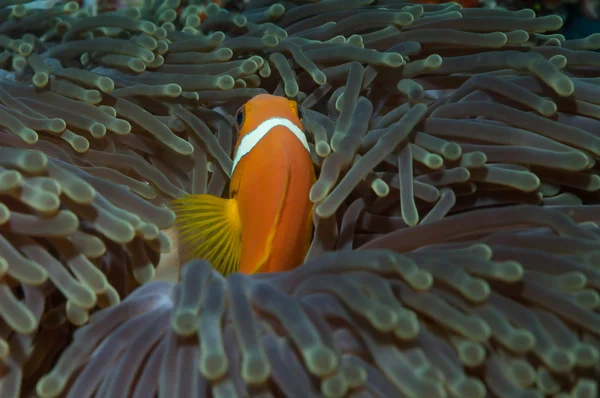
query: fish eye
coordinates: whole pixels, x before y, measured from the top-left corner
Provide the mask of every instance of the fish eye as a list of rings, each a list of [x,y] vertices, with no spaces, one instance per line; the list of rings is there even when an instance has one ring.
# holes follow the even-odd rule
[[[244,124],[245,114],[244,110],[244,106],[243,106],[236,112],[235,117],[235,126],[239,131],[242,127],[242,124]]]
[[[244,111],[244,107],[241,107],[238,111],[236,115],[236,122],[238,129],[241,128],[242,125],[244,121],[245,112]]]

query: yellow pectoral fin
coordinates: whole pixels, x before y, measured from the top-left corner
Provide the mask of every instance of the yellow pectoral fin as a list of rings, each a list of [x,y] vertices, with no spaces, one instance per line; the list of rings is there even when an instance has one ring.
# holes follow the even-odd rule
[[[190,195],[178,199],[173,202],[173,209],[176,214],[176,228],[178,233],[179,241],[182,250],[194,258],[203,258],[210,262],[216,270],[225,275],[238,270],[241,256],[241,225],[237,203],[234,199],[226,199],[204,194]]]

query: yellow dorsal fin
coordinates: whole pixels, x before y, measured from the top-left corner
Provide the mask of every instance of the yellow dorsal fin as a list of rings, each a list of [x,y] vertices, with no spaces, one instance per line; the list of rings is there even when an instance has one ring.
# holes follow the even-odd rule
[[[176,214],[176,226],[180,247],[187,260],[191,258],[203,258],[210,262],[216,270],[225,275],[238,270],[241,253],[241,225],[237,203],[234,199],[225,199],[205,194],[188,195],[173,201],[173,209]]]

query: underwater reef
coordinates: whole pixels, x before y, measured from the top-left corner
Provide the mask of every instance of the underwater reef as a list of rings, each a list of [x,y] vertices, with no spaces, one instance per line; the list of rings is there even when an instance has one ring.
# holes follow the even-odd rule
[[[137,398],[255,397],[455,398],[596,398],[600,374],[600,154],[600,34],[568,41],[559,32],[562,19],[554,15],[536,17],[534,11],[464,8],[457,4],[422,4],[392,0],[259,0],[210,3],[182,0],[148,1],[116,7],[0,0],[0,385],[0,397]],[[171,202],[187,193],[226,196],[235,136],[233,114],[247,100],[266,91],[298,100],[318,178],[309,195],[314,204],[314,235],[305,263],[289,273],[222,276],[201,258],[180,265],[179,282],[154,280],[161,257],[177,251]]]

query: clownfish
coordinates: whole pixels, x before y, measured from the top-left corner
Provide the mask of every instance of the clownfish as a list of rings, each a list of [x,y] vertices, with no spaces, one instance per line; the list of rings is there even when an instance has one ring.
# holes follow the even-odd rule
[[[220,9],[224,4],[224,0],[205,0],[203,3],[199,4],[195,4],[195,6],[199,8],[197,15],[200,20],[201,24],[202,23],[207,19],[206,9],[209,4],[213,3],[217,5],[218,5]],[[177,15],[181,15],[185,5],[180,5],[176,10]]]
[[[249,274],[264,272],[276,272],[290,270],[301,264],[308,250],[312,233],[312,203],[309,199],[309,191],[315,180],[315,173],[306,136],[302,127],[301,116],[296,102],[285,98],[262,93],[248,101],[236,112],[235,121],[238,132],[234,155],[228,199],[205,194],[188,195],[174,201],[173,209],[176,214],[176,231],[180,244],[187,249],[186,257],[207,259],[220,272],[225,275],[234,272]]]

